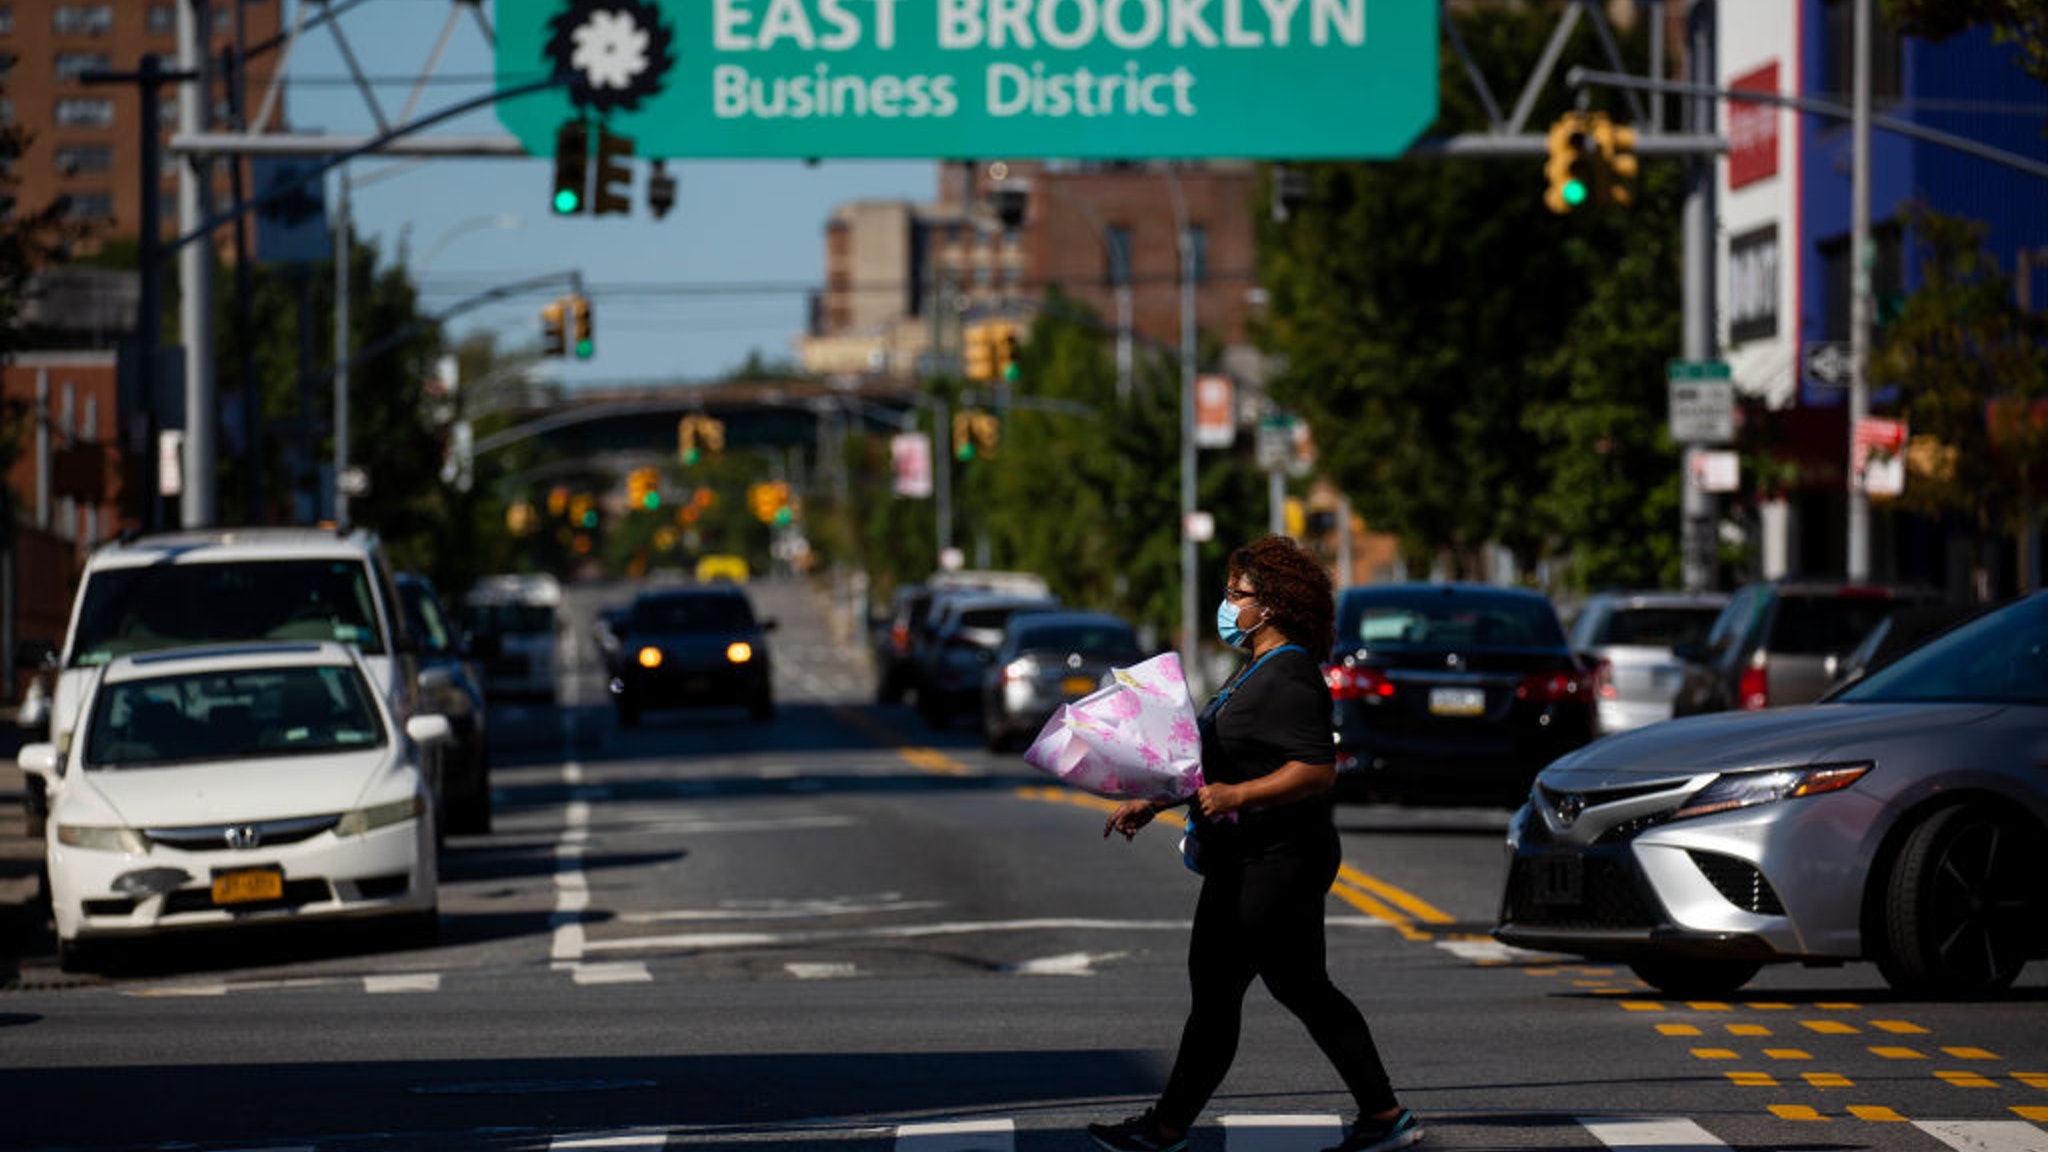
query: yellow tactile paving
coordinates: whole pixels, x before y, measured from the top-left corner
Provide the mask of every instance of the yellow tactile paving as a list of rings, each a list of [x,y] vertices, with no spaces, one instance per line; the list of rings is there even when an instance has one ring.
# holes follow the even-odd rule
[[[1725,1074],[1733,1084],[1739,1086],[1762,1087],[1778,1087],[1778,1081],[1768,1073],[1762,1072],[1754,1072],[1734,1071]]]
[[[1873,1054],[1886,1059],[1926,1059],[1924,1054],[1912,1048],[1891,1046],[1874,1046],[1869,1049]]]
[[[1889,1107],[1866,1105],[1850,1105],[1847,1110],[1851,1115],[1863,1120],[1879,1122],[1905,1122],[1907,1118]]]
[[[1744,1006],[1749,1009],[1763,1011],[1777,1011],[1788,1010],[1793,1006],[1789,1003],[1775,1002],[1747,1002]]]
[[[2048,1122],[2048,1106],[2013,1106],[2010,1111],[2025,1119],[2038,1122]]]
[[[2022,1083],[2035,1088],[2048,1090],[2048,1073],[2036,1072],[2013,1072],[2013,1077]]]
[[[1632,1011],[1661,1011],[1665,1008],[1660,1002],[1650,1001],[1619,1001],[1620,1006],[1625,1010]]]
[[[1766,1048],[1763,1053],[1771,1059],[1782,1060],[1809,1060],[1813,1057],[1804,1050],[1788,1048]]]
[[[1769,1106],[1769,1111],[1781,1119],[1799,1121],[1825,1121],[1830,1119],[1811,1106],[1801,1105],[1779,1104]]]
[[[1818,1002],[1813,1006],[1821,1011],[1853,1011],[1860,1010],[1862,1005],[1852,1002]]]
[[[1953,1058],[1967,1060],[1995,1060],[2000,1059],[1997,1055],[1985,1049],[1973,1047],[1944,1047],[1940,1050]]]
[[[1660,1034],[1671,1036],[1702,1036],[1702,1030],[1695,1025],[1679,1023],[1665,1023],[1657,1025],[1657,1029]]]
[[[1803,1073],[1802,1078],[1810,1085],[1817,1088],[1840,1088],[1853,1087],[1853,1082],[1847,1077],[1837,1073]]]
[[[1978,1073],[1966,1071],[1936,1071],[1934,1074],[1937,1078],[1957,1087],[1974,1088],[1997,1088],[1997,1083]]]
[[[1926,1028],[1907,1021],[1895,1020],[1870,1020],[1872,1026],[1888,1033],[1897,1034],[1924,1034],[1928,1032]]]
[[[1766,1026],[1754,1024],[1730,1024],[1726,1030],[1732,1035],[1755,1037],[1762,1037],[1772,1035],[1771,1030]]]
[[[1687,1002],[1687,1007],[1695,1011],[1712,1012],[1724,1012],[1732,1010],[1730,1005],[1724,1002],[1706,1001]]]
[[[1739,1058],[1737,1053],[1731,1049],[1709,1048],[1693,1048],[1690,1053],[1696,1058],[1707,1060],[1730,1060]]]
[[[1597,979],[1576,979],[1571,982],[1573,986],[1584,988],[1605,988],[1611,986],[1611,982]]]
[[[1816,1033],[1832,1035],[1856,1034],[1861,1031],[1856,1026],[1843,1021],[1833,1020],[1807,1020],[1801,1022],[1802,1026]]]

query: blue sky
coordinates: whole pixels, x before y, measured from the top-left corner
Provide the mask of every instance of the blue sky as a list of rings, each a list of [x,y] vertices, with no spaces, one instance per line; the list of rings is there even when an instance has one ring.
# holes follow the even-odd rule
[[[548,212],[553,170],[548,159],[433,160],[383,174],[393,161],[375,158],[351,164],[358,235],[377,242],[389,259],[403,238],[431,311],[497,284],[578,268],[592,292],[597,354],[590,362],[557,361],[550,370],[572,384],[710,379],[742,363],[753,350],[770,360],[788,360],[807,315],[806,292],[823,284],[823,225],[835,204],[860,198],[932,199],[937,171],[932,162],[670,162],[678,187],[677,206],[661,221],[645,209],[645,162],[640,162],[632,215],[558,218]],[[341,17],[342,30],[390,119],[402,108],[449,15],[448,0],[370,0]],[[333,38],[322,28],[303,37],[290,64],[286,111],[298,131],[359,135],[375,128]],[[489,91],[493,61],[475,21],[463,17],[419,105],[420,114]],[[486,327],[511,346],[537,341],[544,294],[487,306],[451,323],[455,335]],[[466,134],[505,134],[487,109],[434,130]]]

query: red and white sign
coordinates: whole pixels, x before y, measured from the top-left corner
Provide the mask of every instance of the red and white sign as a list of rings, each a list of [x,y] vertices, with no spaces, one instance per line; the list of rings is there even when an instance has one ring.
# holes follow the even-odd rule
[[[1852,443],[1851,474],[1853,483],[1868,495],[1884,497],[1897,496],[1903,493],[1905,477],[1905,449],[1909,438],[1907,425],[1901,420],[1878,417],[1865,417],[1858,423]]]
[[[1222,375],[1202,375],[1194,382],[1195,444],[1202,448],[1228,448],[1234,443],[1236,430],[1235,387],[1232,378]]]
[[[1727,103],[1728,167],[1730,189],[1739,188],[1776,175],[1778,171],[1780,108],[1773,104],[1731,98]],[[1778,62],[1773,62],[1732,80],[1728,87],[1736,90],[1780,95]]]
[[[926,435],[919,433],[903,433],[892,437],[890,443],[895,495],[906,498],[922,499],[932,497],[933,491],[932,456],[930,442]]]

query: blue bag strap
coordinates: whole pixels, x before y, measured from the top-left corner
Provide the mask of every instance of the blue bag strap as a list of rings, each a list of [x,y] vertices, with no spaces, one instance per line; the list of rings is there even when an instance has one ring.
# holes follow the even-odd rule
[[[1272,657],[1284,651],[1292,650],[1306,653],[1306,649],[1302,645],[1290,642],[1276,647],[1261,655],[1225,686],[1209,704],[1208,710],[1213,711],[1221,707],[1239,685],[1249,678],[1264,663]]]

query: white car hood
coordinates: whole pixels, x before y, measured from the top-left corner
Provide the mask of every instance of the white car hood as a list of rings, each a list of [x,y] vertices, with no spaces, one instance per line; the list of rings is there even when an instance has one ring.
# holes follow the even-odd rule
[[[393,751],[383,748],[356,752],[277,758],[256,758],[185,767],[148,767],[88,771],[82,781],[130,827],[200,826],[341,813],[359,806],[366,788],[381,775]]]
[[[1584,791],[1627,786],[1714,772],[1859,758],[1886,743],[1981,722],[2006,710],[2004,705],[1962,703],[1954,704],[1830,704],[1747,712],[1729,712],[1679,719],[1609,736],[1558,759],[1540,775],[1543,782],[1551,787]]]

